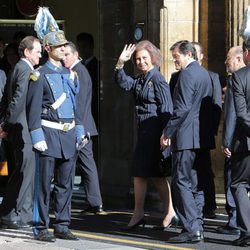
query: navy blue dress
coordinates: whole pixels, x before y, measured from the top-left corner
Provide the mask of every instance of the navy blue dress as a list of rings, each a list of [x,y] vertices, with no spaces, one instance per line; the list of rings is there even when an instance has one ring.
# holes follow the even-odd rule
[[[171,116],[173,110],[173,106],[169,86],[157,67],[155,67],[145,75],[143,74],[137,76],[133,78],[127,75],[126,74],[123,69],[116,70],[115,75],[115,81],[121,88],[127,91],[133,91],[135,98],[135,107],[138,129],[138,138],[133,159],[132,172],[132,176],[137,177],[164,177],[159,168],[160,152],[160,139],[163,129]]]

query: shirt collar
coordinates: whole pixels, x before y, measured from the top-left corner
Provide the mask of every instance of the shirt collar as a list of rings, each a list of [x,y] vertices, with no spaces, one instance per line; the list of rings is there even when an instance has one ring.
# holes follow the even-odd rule
[[[34,70],[34,68],[30,61],[29,60],[25,58],[21,58],[21,60],[25,61],[29,66],[31,69],[32,70]]]
[[[51,63],[49,59],[46,63],[47,67],[48,67],[53,70],[57,72],[61,72],[63,69],[62,65],[61,67],[60,65],[59,67]]]
[[[191,58],[190,59],[185,67],[186,69],[188,66],[188,65],[197,60],[194,60],[196,59]]]
[[[80,60],[78,59],[71,65],[70,69],[72,69],[76,64],[80,62]]]

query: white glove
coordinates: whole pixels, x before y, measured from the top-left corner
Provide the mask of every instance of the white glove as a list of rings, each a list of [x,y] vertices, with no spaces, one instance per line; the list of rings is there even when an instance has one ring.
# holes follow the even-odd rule
[[[47,141],[40,141],[36,143],[32,146],[37,150],[43,152],[47,149],[48,149],[46,142]]]
[[[78,142],[77,141],[76,146],[77,150],[80,150],[89,142],[90,138],[90,133],[88,132],[87,131],[86,135],[82,136]]]

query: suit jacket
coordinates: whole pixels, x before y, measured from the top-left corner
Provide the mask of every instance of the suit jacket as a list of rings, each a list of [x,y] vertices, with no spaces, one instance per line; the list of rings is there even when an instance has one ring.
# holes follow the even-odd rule
[[[99,80],[99,63],[96,57],[92,56],[94,57],[89,61],[86,64],[83,60],[82,63],[87,69],[91,78],[93,85],[93,90],[95,90],[97,86],[97,84]]]
[[[214,135],[217,135],[220,122],[221,113],[222,107],[222,101],[221,86],[219,78],[219,76],[217,73],[210,71],[208,71],[209,74],[212,81],[213,91],[213,119]],[[172,74],[169,82],[171,95],[173,98],[174,89],[177,83],[180,71],[177,71]]]
[[[99,81],[100,63],[96,57],[94,55],[91,60],[87,61],[82,60],[82,64],[86,67],[88,71],[92,81],[92,113],[94,117],[96,124],[98,124],[98,115],[99,103],[98,105],[99,99]]]
[[[171,76],[169,83],[171,96],[173,99],[174,90],[177,83],[179,77],[180,71],[179,71],[172,73]]]
[[[164,130],[164,135],[172,140],[173,151],[179,150],[205,148],[206,149],[210,149],[215,147],[212,117],[212,85],[210,77],[207,70],[206,70],[195,61],[189,64],[185,69],[180,71],[177,83],[175,88],[173,100],[174,108],[173,115]]]
[[[235,107],[233,97],[232,82],[232,78],[230,75],[227,80],[227,88],[224,101],[224,122],[223,127],[222,142],[223,146],[231,149],[232,148],[232,144],[233,136],[235,128],[236,122],[236,118]]]
[[[213,121],[214,131],[214,135],[217,135],[220,122],[221,113],[222,107],[222,95],[221,86],[219,78],[219,76],[217,73],[210,71],[208,71],[212,81],[213,91],[213,102],[212,106],[213,110]]]
[[[2,70],[0,70],[0,101],[2,98],[6,82],[6,76],[4,71]]]
[[[245,152],[250,151],[250,65],[246,65],[248,66],[244,67],[233,73],[232,80],[233,78],[233,91],[234,99],[236,114],[236,125],[235,132],[233,138],[233,152]]]
[[[5,123],[3,127],[4,131],[8,132],[8,140],[12,141],[18,144],[27,143],[31,143],[30,133],[29,133],[27,124],[26,115],[26,99],[30,74],[32,70],[30,66],[23,60],[19,60],[10,76],[10,79],[6,86],[3,98],[1,107],[4,113],[4,121]]]
[[[79,92],[76,96],[76,105],[77,109],[76,116],[79,116],[79,118],[82,122],[85,128],[85,131],[90,133],[91,136],[94,136],[98,134],[96,127],[95,122],[93,118],[91,109],[92,95],[92,82],[89,74],[85,66],[79,61],[72,69],[73,70],[77,72],[79,78],[80,88]]]
[[[123,89],[127,91],[133,91],[135,98],[135,109],[137,121],[140,128],[143,122],[147,120],[151,117],[157,117],[161,125],[161,130],[164,128],[170,117],[173,110],[173,106],[169,86],[166,81],[164,77],[160,72],[158,67],[155,67],[145,74],[140,74],[135,77],[128,76],[125,72],[123,68],[115,71],[115,82]]]

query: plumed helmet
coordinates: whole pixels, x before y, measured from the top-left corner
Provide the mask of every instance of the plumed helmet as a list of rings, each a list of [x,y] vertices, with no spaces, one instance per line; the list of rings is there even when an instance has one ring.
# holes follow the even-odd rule
[[[57,46],[62,45],[68,43],[68,42],[65,37],[64,32],[60,30],[56,31],[50,32],[48,34],[44,36],[43,42],[44,46],[48,45],[53,46]]]
[[[68,41],[66,40],[64,32],[60,30],[54,18],[51,14],[48,8],[49,7],[39,7],[35,22],[35,24],[34,28],[36,32],[39,39],[43,41],[43,45],[56,46],[62,45],[68,43]]]

